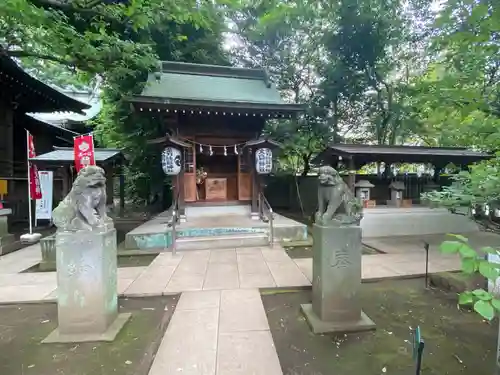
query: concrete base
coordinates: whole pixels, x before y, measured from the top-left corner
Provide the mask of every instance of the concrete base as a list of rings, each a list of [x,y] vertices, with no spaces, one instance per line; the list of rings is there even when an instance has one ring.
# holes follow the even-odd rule
[[[184,239],[191,239],[195,241],[197,237],[201,243],[208,237],[228,237],[223,240],[229,243],[234,236],[265,235],[261,238],[268,236],[269,224],[259,220],[252,220],[250,214],[240,215],[226,215],[220,214],[215,216],[195,217],[188,216],[188,221],[179,223],[176,227],[177,235],[177,240]],[[168,218],[163,213],[127,233],[125,239],[125,249],[130,250],[135,249],[168,251],[172,244],[172,228],[167,226]],[[283,240],[300,241],[307,239],[307,226],[275,213],[274,228],[274,242],[278,243]],[[259,246],[266,246],[262,242]]]
[[[452,214],[448,210],[440,208],[433,209],[426,207],[420,207],[416,206],[409,208],[383,207],[378,207],[363,210],[364,216],[360,223],[363,238],[417,235],[426,235],[448,233],[460,233],[479,232],[479,226],[467,217],[462,215]]]
[[[126,323],[131,317],[131,313],[120,313],[117,317],[113,323],[109,326],[105,332],[101,333],[60,334],[58,327],[44,339],[41,343],[66,343],[89,342],[110,342],[114,341],[116,337]]]
[[[1,235],[0,236],[0,255],[6,254],[13,251],[18,250],[21,246],[22,245],[15,240],[15,236],[12,234],[3,234]]]
[[[314,334],[335,333],[349,333],[375,330],[377,325],[361,310],[361,318],[357,321],[322,321],[314,312],[311,304],[301,304],[301,310],[303,313]]]
[[[56,239],[54,234],[53,236],[49,236],[41,239],[40,242],[41,251],[42,259],[39,265],[40,270],[45,271],[52,271],[56,270]]]
[[[39,233],[28,233],[20,236],[20,239],[21,243],[26,244],[34,244],[38,242],[41,238],[43,236]]]

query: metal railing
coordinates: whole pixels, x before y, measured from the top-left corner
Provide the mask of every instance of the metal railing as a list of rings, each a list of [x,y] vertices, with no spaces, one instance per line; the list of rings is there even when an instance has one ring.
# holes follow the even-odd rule
[[[177,233],[176,228],[180,217],[179,212],[179,200],[180,190],[179,190],[174,198],[171,206],[169,209],[168,217],[170,218],[171,216],[171,222],[166,224],[168,228],[168,224],[171,224],[172,230],[172,242],[171,247],[172,251],[172,255],[176,255],[176,245]],[[165,234],[166,238],[165,239],[165,243],[167,240],[167,231]]]
[[[258,201],[260,218],[265,222],[268,221],[269,223],[269,243],[272,248],[274,241],[274,214],[271,206],[265,196],[263,192],[260,192]]]

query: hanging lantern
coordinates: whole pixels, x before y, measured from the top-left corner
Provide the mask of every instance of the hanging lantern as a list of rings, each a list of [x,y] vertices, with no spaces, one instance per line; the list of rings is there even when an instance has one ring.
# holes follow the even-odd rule
[[[210,144],[209,149],[209,153],[211,157],[213,154],[212,146]]]
[[[237,155],[238,155],[238,152],[237,147],[238,146],[234,145],[234,154]]]
[[[199,149],[200,153],[203,153],[203,147],[201,143],[199,146]]]
[[[181,170],[181,153],[179,149],[172,147],[166,147],[162,153],[162,166],[163,170],[166,175],[178,175]]]
[[[272,150],[268,148],[261,148],[256,150],[255,155],[256,170],[258,174],[267,174],[271,173],[272,169]]]
[[[227,149],[225,145],[224,148],[224,156],[227,156]]]

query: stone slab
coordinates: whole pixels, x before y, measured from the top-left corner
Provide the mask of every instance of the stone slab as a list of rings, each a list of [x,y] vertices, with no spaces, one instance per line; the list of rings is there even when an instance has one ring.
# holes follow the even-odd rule
[[[217,375],[281,375],[283,374],[270,331],[266,330],[264,331],[232,332],[219,334],[219,342],[217,354]]]
[[[216,308],[218,309],[220,306],[220,298],[221,294],[220,291],[190,291],[182,293],[182,294],[178,303],[175,310],[196,310]]]
[[[286,252],[282,249],[270,250],[272,249],[262,249],[261,252],[266,262],[283,262],[288,261],[291,259]]]
[[[355,321],[323,321],[317,316],[313,310],[312,304],[301,304],[301,309],[311,329],[315,334],[334,333],[348,333],[368,331],[377,329],[375,324],[362,310],[361,313],[360,319]]]
[[[90,342],[112,342],[131,317],[131,313],[120,313],[116,318],[103,333],[83,333],[65,334],[61,334],[59,328],[57,328],[42,341],[42,343],[67,343]]]
[[[0,288],[0,304],[16,303],[20,303],[35,302],[41,301],[53,291],[56,287],[56,283],[49,283],[41,285],[24,285],[2,286]]]
[[[236,264],[236,251],[235,249],[232,249],[228,250],[216,250],[210,251],[211,254],[209,259],[209,263],[223,263]]]
[[[239,289],[239,284],[238,269],[236,264],[219,263],[211,263],[208,268],[206,274],[203,286],[203,290],[211,290],[234,289]]]
[[[221,293],[220,316],[220,325],[219,329],[220,333],[263,330],[269,330],[268,322],[259,292],[255,289],[240,289],[238,290],[223,290]]]
[[[271,272],[272,276],[276,283],[277,287],[289,287],[308,286],[312,284],[309,281],[299,269],[295,263],[289,259],[288,261],[284,262],[268,262],[267,264]]]
[[[156,257],[150,265],[172,266],[177,266],[183,258],[183,254],[181,253],[177,253],[173,256],[172,253],[161,253]]]
[[[207,270],[208,264],[208,256],[207,259],[192,257],[188,257],[184,256],[177,267],[177,271],[181,272],[193,274],[205,274]],[[210,255],[209,251],[207,255]]]
[[[189,310],[176,310],[170,322],[156,355],[148,375],[168,375],[172,374],[193,375],[215,375],[216,367],[217,345],[217,335],[219,315],[219,311],[216,307],[211,309]]]
[[[273,288],[277,286],[272,276],[269,271],[266,273],[248,274],[244,273],[240,273],[239,276],[240,284],[240,288]]]
[[[130,287],[125,290],[125,295],[138,297],[155,296],[162,295],[176,269],[176,266],[162,266],[152,267],[150,266],[134,280]]]
[[[240,273],[248,274],[265,273],[269,273],[269,269],[267,265],[262,256],[250,255],[238,255],[237,260],[238,258],[238,269]]]
[[[203,285],[205,277],[205,274],[193,274],[182,272],[178,272],[176,271],[165,288],[164,293],[176,293],[188,291],[198,291],[203,289]]]
[[[306,277],[311,283],[312,279],[312,258],[296,258],[298,259],[293,259],[293,260],[299,268],[300,270]]]

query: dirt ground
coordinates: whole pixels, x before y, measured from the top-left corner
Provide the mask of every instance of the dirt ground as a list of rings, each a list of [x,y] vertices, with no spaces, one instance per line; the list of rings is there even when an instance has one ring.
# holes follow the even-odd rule
[[[113,343],[53,344],[40,344],[42,340],[57,326],[57,304],[33,304],[0,306],[0,374],[9,375],[147,375],[155,353],[172,315],[178,300],[177,296],[142,299],[120,299],[120,312],[132,312],[132,317]]]
[[[376,375],[380,374],[407,375],[415,373],[412,353],[410,327],[420,325],[425,345],[422,371],[422,375],[492,374],[494,369],[498,322],[484,323],[477,314],[469,311],[456,309],[457,295],[435,289],[425,290],[423,279],[415,279],[363,284],[360,294],[364,310],[377,325],[377,330],[369,333],[333,336],[329,335],[313,335],[299,309],[300,303],[310,303],[311,291],[263,295],[262,297],[284,375]]]

